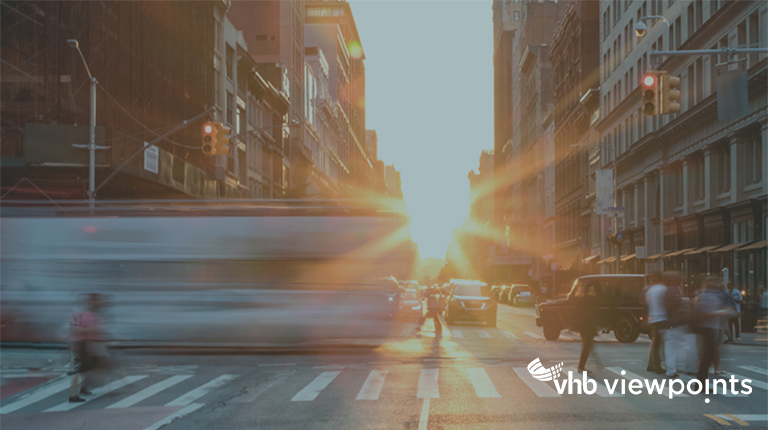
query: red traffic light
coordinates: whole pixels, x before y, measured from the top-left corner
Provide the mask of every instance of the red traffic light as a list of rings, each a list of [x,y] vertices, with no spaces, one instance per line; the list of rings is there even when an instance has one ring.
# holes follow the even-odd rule
[[[203,130],[205,134],[211,134],[213,131],[213,125],[211,124],[205,124]]]
[[[644,86],[649,87],[653,87],[656,83],[656,77],[650,74],[643,76],[642,82]]]

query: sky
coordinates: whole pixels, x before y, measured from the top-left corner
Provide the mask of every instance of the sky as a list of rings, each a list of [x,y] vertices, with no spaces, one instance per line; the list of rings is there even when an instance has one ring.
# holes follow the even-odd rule
[[[418,245],[421,257],[444,258],[452,229],[460,225],[469,213],[469,184],[467,176],[471,170],[477,170],[481,150],[493,148],[493,103],[492,12],[490,0],[416,0],[349,0],[365,54],[366,80],[366,128],[377,130],[379,158],[387,164],[393,164],[401,172],[403,193],[411,221],[412,238]]]

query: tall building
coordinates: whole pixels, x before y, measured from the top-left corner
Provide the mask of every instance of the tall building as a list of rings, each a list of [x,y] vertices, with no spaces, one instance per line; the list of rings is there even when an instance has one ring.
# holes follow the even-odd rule
[[[227,17],[237,29],[241,31],[244,42],[248,48],[248,52],[257,63],[277,65],[282,71],[283,84],[276,87],[287,94],[290,102],[289,110],[283,130],[286,154],[281,167],[286,178],[287,193],[294,197],[301,197],[305,195],[313,163],[311,150],[305,145],[304,139],[306,124],[304,116],[305,112],[304,82],[305,76],[305,62],[304,27],[305,17],[304,2],[300,0],[261,0],[259,1],[232,1],[227,13]]]
[[[726,55],[703,55],[650,57],[651,50],[714,49],[723,47],[768,46],[768,3],[757,1],[656,1],[600,2],[600,70],[601,120],[595,125],[600,134],[602,169],[617,168],[617,204],[624,207],[624,217],[619,219],[618,230],[625,236],[621,246],[622,271],[682,270],[687,283],[692,288],[696,274],[721,273],[751,299],[766,283],[766,248],[768,177],[768,121],[766,81],[768,62],[766,54],[739,54],[736,62],[726,65]],[[641,111],[640,76],[653,69],[666,71],[682,80],[681,113],[645,117]],[[718,77],[735,71],[746,74],[748,96],[746,113],[736,118],[718,117],[718,104],[726,102],[731,94],[718,91]],[[633,32],[634,26],[642,17],[662,14],[670,25],[656,19],[646,20],[647,34],[639,40]],[[604,242],[603,255],[616,257],[616,248]],[[644,248],[646,259],[636,258],[640,247]],[[604,264],[603,271],[615,271],[615,265]]]
[[[554,156],[556,161],[554,202],[556,223],[555,230],[554,259],[558,273],[557,285],[561,291],[567,289],[575,278],[579,276],[582,262],[586,259],[590,262],[597,261],[597,256],[591,258],[590,230],[595,216],[593,205],[587,205],[590,194],[594,194],[593,175],[589,175],[590,155],[597,156],[597,151],[589,151],[600,139],[592,124],[598,119],[599,97],[599,53],[596,48],[599,44],[599,3],[594,1],[572,2],[567,8],[554,33],[554,37],[548,55],[553,68],[554,100]]]
[[[227,194],[229,185],[216,181],[214,159],[203,155],[200,149],[202,119],[159,141],[156,146],[128,160],[161,133],[205,112],[214,105],[214,13],[222,13],[225,2],[105,2],[72,1],[68,2],[2,2],[2,92],[2,187],[4,192],[15,187],[5,198],[62,199],[85,199],[88,191],[88,149],[71,147],[73,143],[88,144],[90,110],[89,77],[80,55],[66,40],[76,39],[90,73],[97,79],[96,98],[97,144],[109,148],[97,151],[95,184],[104,186],[97,193],[97,199],[138,198],[216,198]],[[119,168],[116,174],[108,183],[102,182]]]
[[[515,72],[513,41],[520,24],[522,6],[520,0],[494,0],[492,5],[493,13],[493,52],[494,82],[494,166],[495,170],[494,196],[495,206],[494,223],[498,225],[502,224],[505,214],[504,198],[507,179],[505,175],[505,160],[503,154],[504,145],[512,139],[513,123],[512,79]]]
[[[366,151],[365,103],[365,69],[364,62],[365,56],[349,2],[341,1],[315,1],[303,2],[306,9],[305,46],[318,46],[326,55],[329,65],[330,93],[340,104],[346,128],[341,127],[341,132],[348,136],[348,159],[350,171],[350,186],[352,194],[367,193],[373,183],[374,169],[373,164]]]
[[[385,167],[386,192],[387,196],[397,199],[403,199],[403,195],[401,179],[401,175],[399,171],[395,169],[394,165],[389,165]]]
[[[505,218],[504,222],[508,252],[508,276],[515,282],[552,282],[550,271],[553,263],[557,264],[552,251],[553,237],[556,233],[553,214],[546,210],[554,205],[551,193],[545,194],[547,186],[551,187],[552,172],[547,164],[558,161],[552,155],[554,151],[554,102],[553,69],[548,56],[552,42],[553,32],[568,6],[568,2],[551,2],[523,1],[520,13],[520,23],[513,40],[512,99],[513,112],[512,119],[512,139],[505,143],[503,150],[507,186],[505,192]]]

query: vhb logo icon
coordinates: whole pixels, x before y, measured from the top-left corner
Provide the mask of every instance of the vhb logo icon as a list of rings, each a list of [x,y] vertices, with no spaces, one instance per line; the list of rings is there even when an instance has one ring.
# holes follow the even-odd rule
[[[532,376],[538,380],[543,381],[552,381],[557,379],[560,375],[563,364],[562,362],[550,368],[544,368],[540,362],[540,358],[535,358],[527,367],[528,371]]]

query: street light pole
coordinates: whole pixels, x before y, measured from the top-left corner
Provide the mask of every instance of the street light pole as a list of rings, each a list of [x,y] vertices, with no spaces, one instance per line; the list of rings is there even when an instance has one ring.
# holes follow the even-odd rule
[[[69,46],[77,50],[85,67],[91,83],[90,92],[90,137],[88,145],[84,145],[74,144],[73,147],[82,148],[87,148],[89,151],[89,190],[88,194],[89,204],[92,209],[95,205],[95,166],[96,162],[95,151],[98,149],[107,149],[107,147],[97,147],[96,142],[96,92],[97,80],[91,73],[87,63],[76,39],[68,39],[67,42]]]

